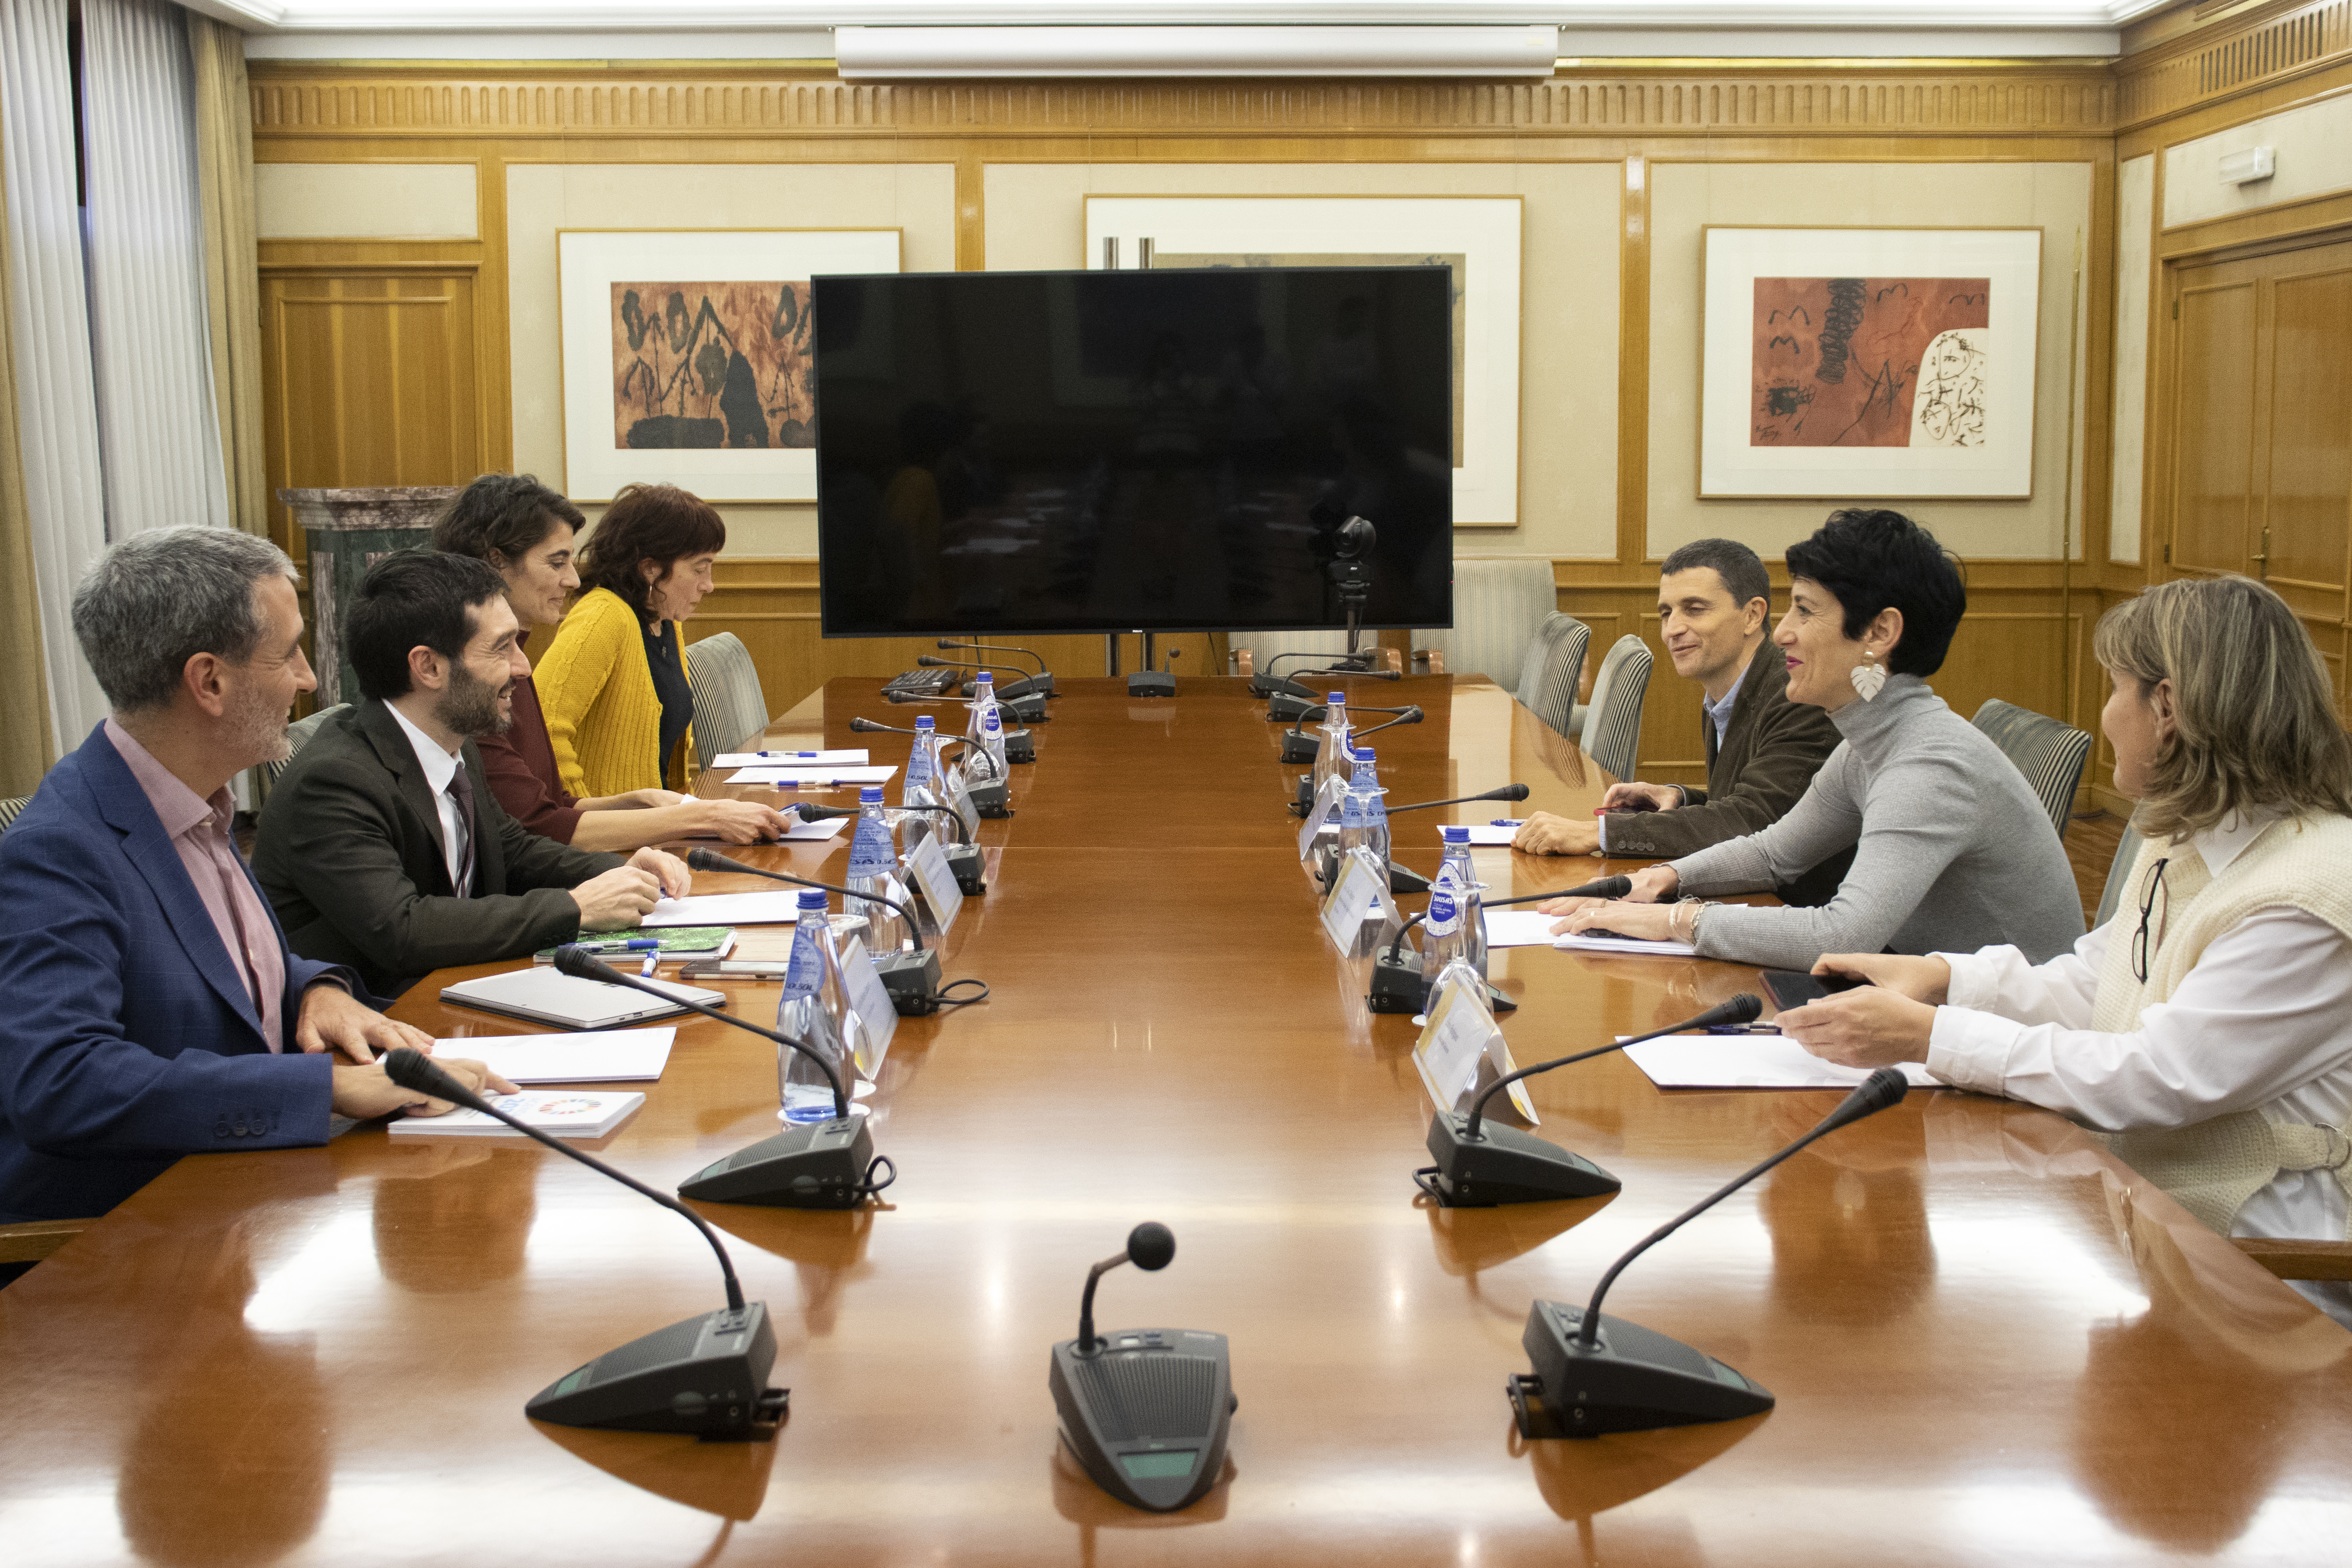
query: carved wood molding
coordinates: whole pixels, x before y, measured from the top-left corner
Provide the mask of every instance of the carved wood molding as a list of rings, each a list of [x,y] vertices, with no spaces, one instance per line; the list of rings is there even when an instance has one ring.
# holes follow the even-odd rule
[[[1726,135],[1985,136],[2112,133],[2116,86],[2105,64],[1845,68],[1656,68],[1567,72],[1549,81],[1516,84],[1311,81],[865,84],[699,68],[646,68],[593,79],[579,72],[434,73],[255,62],[249,67],[256,134],[261,137],[740,137],[744,135],[1066,137],[1105,134],[1482,137]]]
[[[2352,58],[2352,0],[2278,0],[2273,4],[2213,23],[2174,41],[2122,58],[2115,68],[2119,90],[2118,130],[2135,128],[2260,89]]]

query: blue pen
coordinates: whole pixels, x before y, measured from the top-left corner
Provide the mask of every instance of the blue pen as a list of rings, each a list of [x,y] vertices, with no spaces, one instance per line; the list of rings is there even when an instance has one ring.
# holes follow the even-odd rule
[[[761,751],[753,754],[762,758],[791,758],[814,760],[820,756],[821,752],[807,751],[783,752]]]
[[[657,950],[660,944],[658,939],[640,937],[613,942],[576,944],[584,952],[639,952]]]
[[[1511,827],[1515,828],[1524,825],[1523,819],[1492,819],[1490,826]]]

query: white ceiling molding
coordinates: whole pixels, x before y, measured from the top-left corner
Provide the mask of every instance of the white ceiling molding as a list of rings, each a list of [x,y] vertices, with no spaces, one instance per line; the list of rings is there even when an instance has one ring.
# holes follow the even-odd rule
[[[843,79],[1105,78],[1147,76],[1208,78],[1307,76],[1547,78],[1554,73],[1560,35],[1551,25],[1511,26],[1099,26],[838,27],[834,33],[835,63]]]
[[[1961,32],[2026,33],[2112,29],[2161,6],[2168,0],[1933,0],[1899,6],[1885,0],[684,0],[650,7],[639,0],[181,0],[185,5],[253,32],[350,31],[384,33],[772,31],[856,26],[1086,26],[1090,27],[1555,26],[1570,29]]]

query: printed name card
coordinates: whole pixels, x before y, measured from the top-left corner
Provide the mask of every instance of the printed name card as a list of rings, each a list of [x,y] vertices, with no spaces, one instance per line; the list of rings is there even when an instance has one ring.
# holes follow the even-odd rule
[[[1339,774],[1327,779],[1317,793],[1300,833],[1298,843],[1300,861],[1305,862],[1312,853],[1316,838],[1338,809],[1348,785],[1348,780]]]
[[[1465,1112],[1486,1086],[1517,1069],[1488,1004],[1486,981],[1467,963],[1457,961],[1446,968],[1432,997],[1424,1026],[1412,1056],[1434,1106],[1441,1114]],[[1538,1119],[1523,1083],[1514,1083],[1505,1091],[1516,1110],[1532,1126]]]
[[[1323,901],[1320,917],[1327,934],[1342,952],[1353,952],[1364,921],[1374,910],[1386,889],[1386,872],[1368,851],[1359,846],[1341,861],[1331,889]]]
[[[877,1078],[890,1045],[898,1019],[895,1006],[861,938],[852,936],[841,953],[845,995],[859,1025],[852,1052],[858,1073],[871,1082]]]
[[[928,835],[902,858],[933,918],[941,935],[950,929],[961,909],[963,897],[937,834]]]

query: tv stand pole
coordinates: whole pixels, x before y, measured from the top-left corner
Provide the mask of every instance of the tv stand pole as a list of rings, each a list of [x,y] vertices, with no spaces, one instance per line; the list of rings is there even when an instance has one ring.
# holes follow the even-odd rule
[[[1106,633],[1104,641],[1105,650],[1106,677],[1116,678],[1120,674],[1119,633]]]

